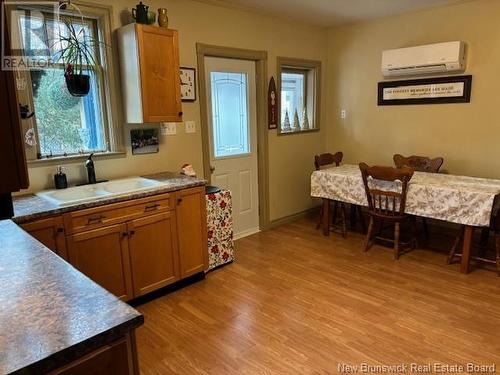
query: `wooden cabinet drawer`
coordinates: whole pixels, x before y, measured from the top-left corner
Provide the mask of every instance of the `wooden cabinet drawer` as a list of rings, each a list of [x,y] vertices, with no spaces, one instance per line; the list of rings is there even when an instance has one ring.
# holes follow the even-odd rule
[[[124,202],[97,207],[68,213],[64,215],[64,223],[67,234],[77,233],[102,227],[108,225],[119,224],[140,217],[160,212],[163,212],[175,209],[174,196],[169,194],[163,194],[155,196]]]

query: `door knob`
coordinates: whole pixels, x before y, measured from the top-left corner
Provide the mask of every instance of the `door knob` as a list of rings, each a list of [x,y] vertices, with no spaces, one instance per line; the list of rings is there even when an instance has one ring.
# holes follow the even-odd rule
[[[215,166],[212,166],[211,164],[210,168],[210,172],[213,173],[215,170]]]

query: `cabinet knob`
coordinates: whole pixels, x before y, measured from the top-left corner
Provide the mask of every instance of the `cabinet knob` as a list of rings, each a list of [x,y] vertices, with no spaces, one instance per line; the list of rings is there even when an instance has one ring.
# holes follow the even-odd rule
[[[183,203],[182,202],[182,198],[178,198],[177,200],[177,204]]]
[[[182,116],[183,114],[183,113],[181,110],[179,113],[178,111],[178,116]]]
[[[131,230],[130,232],[129,230],[129,235],[131,236],[135,234],[135,230]]]
[[[127,232],[123,232],[122,235],[123,237],[127,237],[128,235],[128,233]]]
[[[57,229],[58,234],[59,233],[63,233],[64,232],[64,228],[60,227],[58,228]]]

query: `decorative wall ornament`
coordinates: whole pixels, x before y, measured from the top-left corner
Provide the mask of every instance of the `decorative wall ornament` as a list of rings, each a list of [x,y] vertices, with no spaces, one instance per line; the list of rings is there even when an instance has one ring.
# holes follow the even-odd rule
[[[36,133],[33,127],[30,127],[26,132],[24,138],[25,142],[28,146],[32,147],[36,146],[37,143],[36,138]]]
[[[271,77],[269,84],[268,91],[268,129],[276,129],[278,121],[277,110],[276,86],[275,82],[274,77]]]
[[[464,103],[470,102],[472,78],[471,74],[463,76],[440,77],[420,79],[380,82],[378,84],[378,105],[397,105],[420,104]]]

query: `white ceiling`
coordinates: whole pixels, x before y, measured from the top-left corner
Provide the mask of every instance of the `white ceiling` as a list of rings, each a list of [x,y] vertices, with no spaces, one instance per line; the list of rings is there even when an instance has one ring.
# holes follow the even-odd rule
[[[282,17],[299,21],[309,24],[326,27],[387,16],[434,7],[464,2],[472,0],[197,0],[202,2],[245,10]]]

